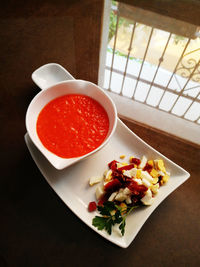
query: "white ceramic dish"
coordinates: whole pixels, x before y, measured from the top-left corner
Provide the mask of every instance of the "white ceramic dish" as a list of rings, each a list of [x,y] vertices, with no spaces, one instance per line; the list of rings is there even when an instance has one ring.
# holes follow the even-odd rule
[[[46,159],[40,152],[32,142],[27,133],[25,136],[25,140],[29,150],[36,164],[49,184],[63,201],[79,218],[100,235],[117,245],[124,248],[128,247],[135,237],[149,216],[164,199],[190,177],[189,173],[152,148],[138,137],[131,131],[118,119],[117,127],[115,132],[107,145],[100,150],[91,157],[87,158],[83,161],[78,162],[74,165],[60,171],[56,170]],[[106,168],[108,163],[114,159],[119,160],[120,154],[125,154],[129,159],[129,156],[133,155],[140,158],[145,155],[150,159],[154,159],[159,158],[164,159],[167,170],[172,174],[167,184],[161,187],[159,192],[152,206],[150,206],[136,210],[127,217],[126,230],[125,234],[122,238],[118,231],[113,231],[112,235],[108,235],[105,231],[100,231],[92,226],[92,220],[97,213],[89,213],[87,209],[89,201],[95,201],[95,187],[89,187],[89,177],[102,175]]]
[[[37,85],[39,87],[43,90],[45,90],[50,87],[58,83],[59,82],[69,80],[75,80],[73,76],[65,69],[60,65],[56,63],[49,63],[42,66],[35,70],[32,74],[32,79]]]
[[[39,68],[32,74],[32,78],[35,83],[43,90],[34,97],[29,106],[27,110],[26,117],[26,128],[29,135],[32,140],[37,147],[44,155],[54,167],[58,169],[62,169],[67,167],[73,164],[78,161],[83,159],[93,154],[104,147],[108,143],[116,128],[117,120],[117,113],[116,108],[111,98],[99,87],[93,83],[81,80],[75,80],[63,67],[59,65],[54,63],[50,63]],[[45,148],[41,142],[37,134],[36,127],[37,119],[40,112],[43,107],[49,102],[54,99],[58,97],[67,94],[81,94],[86,95],[91,97],[97,101],[103,106],[107,113],[109,118],[109,130],[106,138],[102,144],[97,148],[91,152],[87,154],[80,157],[72,158],[62,158],[54,154]]]

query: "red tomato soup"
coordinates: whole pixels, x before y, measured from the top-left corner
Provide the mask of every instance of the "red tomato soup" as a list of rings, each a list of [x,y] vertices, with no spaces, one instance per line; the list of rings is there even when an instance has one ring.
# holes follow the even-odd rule
[[[70,158],[82,156],[92,151],[101,145],[106,138],[109,128],[109,119],[107,114],[103,107],[98,102],[87,96],[78,94],[72,94],[59,97],[51,101],[43,108],[39,114],[36,127],[37,129],[37,133],[43,145],[50,151],[63,158]]]

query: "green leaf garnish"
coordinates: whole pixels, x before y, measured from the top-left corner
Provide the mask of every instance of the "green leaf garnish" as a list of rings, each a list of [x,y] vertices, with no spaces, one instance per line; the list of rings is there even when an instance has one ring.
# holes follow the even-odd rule
[[[98,230],[102,230],[105,229],[110,236],[112,232],[112,228],[115,224],[119,224],[119,228],[123,237],[125,230],[126,222],[126,218],[130,212],[134,209],[138,207],[139,206],[127,207],[126,212],[124,215],[124,210],[113,202],[109,201],[106,201],[103,206],[97,206],[98,210],[102,216],[95,216],[95,217],[92,222],[92,225],[96,227],[97,227]]]

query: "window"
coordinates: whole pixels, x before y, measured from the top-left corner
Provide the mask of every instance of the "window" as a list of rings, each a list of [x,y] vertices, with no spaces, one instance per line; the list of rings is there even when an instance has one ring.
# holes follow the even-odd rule
[[[200,143],[200,38],[197,26],[184,22],[159,15],[149,11],[113,1],[105,1],[105,11],[99,75],[99,85],[105,89],[115,102],[120,115],[151,126],[173,134],[196,143]]]

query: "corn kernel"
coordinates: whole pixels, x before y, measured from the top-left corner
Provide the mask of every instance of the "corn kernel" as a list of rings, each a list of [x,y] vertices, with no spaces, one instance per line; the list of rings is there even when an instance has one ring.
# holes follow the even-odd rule
[[[120,155],[120,159],[124,159],[126,157],[123,153],[123,155]]]
[[[136,176],[136,178],[141,178],[141,169],[137,169]]]
[[[166,173],[166,171],[163,160],[155,160],[156,165],[157,169],[162,171],[162,172]]]
[[[159,185],[160,184],[154,184],[156,185],[152,185],[151,188],[150,188],[153,194],[157,194],[158,193]]]
[[[159,179],[157,178],[159,177],[155,177],[155,179],[154,177],[152,183],[153,185],[157,184]]]
[[[130,163],[134,157],[132,155],[129,159]]]
[[[154,178],[158,177],[159,175],[158,171],[154,170],[156,169],[151,169],[153,170],[150,172],[150,175]]]
[[[149,160],[147,163],[151,166],[153,167],[154,165],[153,160]]]
[[[164,183],[168,182],[169,178],[169,177],[170,176],[166,175],[162,177],[162,180]]]

